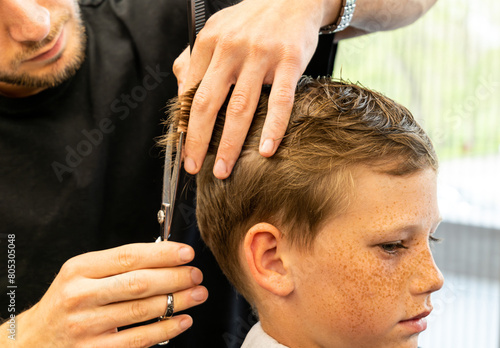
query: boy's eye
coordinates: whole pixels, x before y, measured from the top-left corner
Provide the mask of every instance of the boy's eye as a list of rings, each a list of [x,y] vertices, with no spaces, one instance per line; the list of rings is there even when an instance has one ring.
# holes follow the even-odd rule
[[[433,248],[434,244],[437,243],[441,242],[442,240],[441,238],[437,238],[432,235],[429,235],[429,243],[431,248]]]
[[[431,235],[429,235],[429,241],[432,243],[438,243],[442,241],[442,239],[441,238],[437,238]]]
[[[389,254],[396,254],[398,251],[398,249],[407,249],[409,248],[405,246],[402,241],[395,241],[397,242],[393,242],[381,244],[379,245],[381,249],[385,252]]]

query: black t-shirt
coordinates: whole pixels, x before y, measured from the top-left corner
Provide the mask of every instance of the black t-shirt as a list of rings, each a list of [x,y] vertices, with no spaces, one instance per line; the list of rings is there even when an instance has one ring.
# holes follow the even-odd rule
[[[64,262],[74,256],[90,251],[99,250],[134,242],[153,242],[160,233],[156,216],[161,200],[162,174],[162,156],[155,144],[155,138],[161,134],[166,102],[177,93],[176,79],[172,72],[172,63],[188,44],[186,2],[179,0],[81,0],[81,9],[88,36],[86,61],[75,76],[63,84],[28,98],[14,99],[0,97],[0,218],[1,294],[0,317],[8,318],[7,273],[7,244],[9,235],[15,235],[15,314],[19,313],[39,301]],[[169,343],[170,347],[238,347],[253,322],[248,305],[235,293],[219,270],[211,254],[201,242],[194,218],[194,199],[191,191],[177,203],[181,211],[172,240],[187,242],[195,247],[197,255],[194,264],[202,270],[210,296],[208,302],[188,312],[194,319],[194,327]]]

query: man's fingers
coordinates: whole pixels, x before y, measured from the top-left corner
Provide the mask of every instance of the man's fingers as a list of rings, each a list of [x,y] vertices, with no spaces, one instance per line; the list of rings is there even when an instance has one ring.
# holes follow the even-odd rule
[[[261,91],[263,76],[257,71],[240,75],[237,83],[231,95],[230,101],[227,108],[225,123],[223,132],[218,149],[217,156],[213,170],[214,175],[220,179],[224,179],[229,176],[241,151],[245,138],[251,124],[259,99]]]
[[[302,73],[298,68],[289,67],[284,69],[277,68],[269,99],[268,111],[262,133],[259,151],[262,156],[269,157],[275,153],[287,128],[293,106],[295,92],[297,83]]]
[[[75,257],[66,262],[61,269],[60,276],[65,279],[77,276],[97,279],[115,275],[140,269],[171,267],[178,266],[190,262],[194,257],[194,251],[190,246],[179,243],[166,241],[159,243],[139,243],[126,245],[111,249],[101,251],[91,252]]]
[[[184,86],[186,81],[190,63],[190,57],[189,46],[175,59],[173,66],[173,72],[177,79],[178,87],[178,94],[180,95],[184,93]]]
[[[196,174],[200,169],[208,149],[217,113],[224,102],[229,91],[231,84],[228,79],[220,76],[217,79],[211,76],[206,76],[198,88],[194,97],[191,107],[188,129],[185,145],[185,155],[184,162],[185,170],[191,174]]]
[[[202,30],[198,35],[197,43],[191,52],[190,45],[175,59],[173,66],[173,71],[178,83],[178,94],[182,95],[201,81],[210,65],[212,59],[214,40],[208,39],[204,39],[206,30]]]
[[[215,38],[210,37],[207,33],[206,25],[197,36],[196,44],[192,50],[187,52],[190,54],[189,68],[186,72],[186,88],[191,88],[193,87],[202,80],[212,61],[215,44]]]
[[[193,321],[191,317],[187,315],[179,315],[168,320],[160,321],[148,325],[127,329],[116,333],[112,333],[105,336],[97,336],[93,346],[106,347],[104,348],[113,347],[138,347],[136,348],[148,347],[174,338],[192,326]]]
[[[90,329],[97,334],[102,333],[102,328],[113,328],[126,326],[150,320],[164,315],[167,307],[167,295],[158,295],[143,299],[117,303],[115,303],[99,308],[91,321],[92,325]],[[173,293],[174,301],[174,313],[180,312],[205,302],[208,296],[208,292],[206,288],[202,286],[198,286],[193,288]]]
[[[95,295],[95,303],[100,306],[112,303],[144,298],[167,293],[171,293],[191,288],[201,283],[203,279],[202,273],[198,268],[187,266],[174,267],[176,268],[140,270],[130,272],[99,280],[96,284],[94,291]]]

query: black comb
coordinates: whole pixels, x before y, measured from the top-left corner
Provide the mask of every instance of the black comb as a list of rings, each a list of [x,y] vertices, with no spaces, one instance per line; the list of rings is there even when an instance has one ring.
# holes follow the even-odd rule
[[[205,0],[188,0],[188,24],[189,28],[190,50],[192,51],[195,41],[196,37],[200,30],[204,27],[206,21]]]

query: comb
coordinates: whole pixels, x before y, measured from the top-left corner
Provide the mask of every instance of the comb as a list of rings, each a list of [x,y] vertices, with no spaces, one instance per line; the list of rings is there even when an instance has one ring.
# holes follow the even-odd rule
[[[189,28],[190,50],[192,51],[195,41],[196,37],[199,32],[204,26],[206,22],[206,17],[205,4],[204,0],[188,0],[188,24]]]

